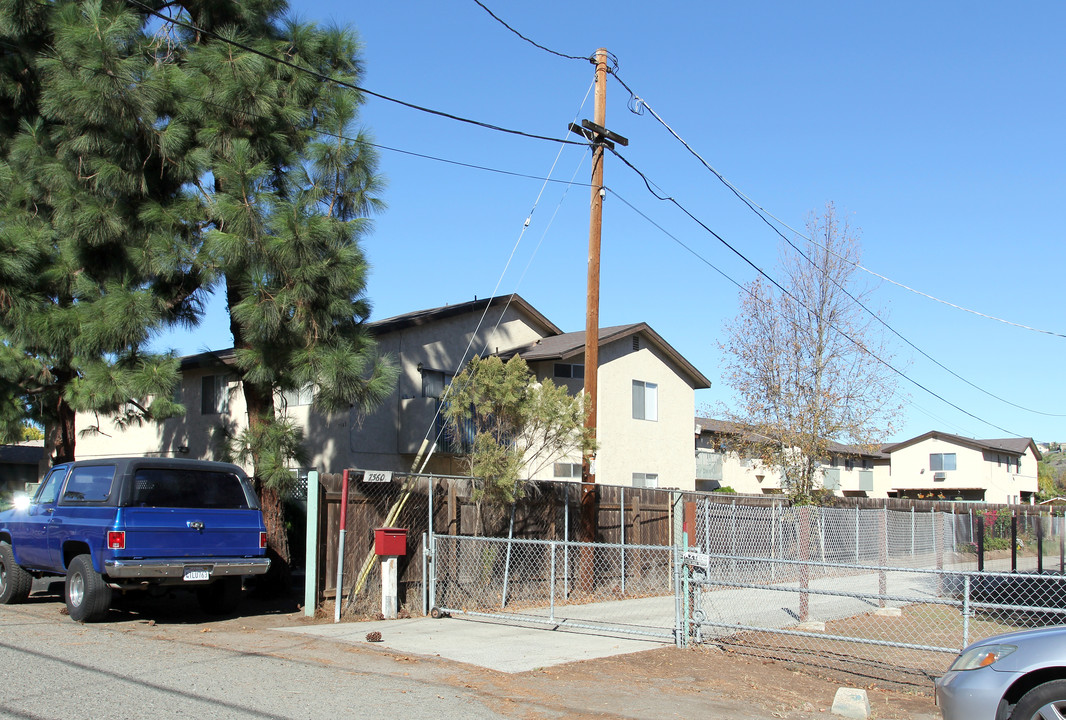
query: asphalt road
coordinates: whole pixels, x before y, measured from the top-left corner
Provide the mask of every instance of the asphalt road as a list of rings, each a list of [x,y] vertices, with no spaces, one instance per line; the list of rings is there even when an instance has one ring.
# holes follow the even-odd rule
[[[41,614],[40,607],[4,606],[0,612],[0,718],[271,718],[378,717],[408,720],[430,715],[442,718],[497,718],[472,691],[361,669],[351,662],[333,662],[326,653],[316,661],[285,652],[307,644],[301,639],[286,637],[282,643],[266,643],[261,651],[189,643],[165,634],[156,635],[105,625],[79,625],[54,613]]]

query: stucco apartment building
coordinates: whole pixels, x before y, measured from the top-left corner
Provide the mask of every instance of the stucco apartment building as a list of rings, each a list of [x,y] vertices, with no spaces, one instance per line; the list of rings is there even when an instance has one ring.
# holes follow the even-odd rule
[[[442,425],[437,412],[447,384],[473,355],[522,356],[539,379],[549,378],[575,392],[583,388],[585,332],[565,333],[522,298],[512,295],[418,311],[370,323],[381,352],[392,356],[399,369],[399,382],[375,412],[363,417],[356,411],[326,415],[312,408],[310,392],[287,393],[276,399],[277,408],[304,428],[310,468],[334,473],[346,468],[409,471],[424,441],[434,447],[425,471],[456,475],[459,469],[445,442],[437,442]],[[597,481],[608,484],[694,488],[695,468],[691,431],[696,389],[709,387],[711,382],[645,323],[600,329],[599,349]],[[186,408],[186,416],[128,429],[103,428],[106,433],[80,438],[77,457],[156,454],[198,458],[217,458],[224,429],[232,434],[246,426],[246,409],[237,377],[232,373],[233,351],[222,350],[182,358],[179,398]],[[544,477],[580,478],[580,457],[562,458],[544,471]],[[78,416],[79,429],[95,423],[94,416]]]
[[[1037,468],[1041,453],[1031,438],[971,439],[935,430],[901,442],[886,444],[874,449],[833,443],[829,457],[823,459],[822,486],[838,495],[860,497],[895,497],[1000,503],[1031,503],[1038,491]],[[744,494],[776,494],[782,492],[782,478],[775,468],[769,468],[745,452],[745,441],[752,440],[745,429],[735,423],[707,418],[696,418],[697,489],[708,490],[727,487]]]

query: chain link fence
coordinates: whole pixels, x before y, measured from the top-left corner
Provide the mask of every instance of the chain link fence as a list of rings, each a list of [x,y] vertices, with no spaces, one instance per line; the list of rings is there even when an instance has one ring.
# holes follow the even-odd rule
[[[407,553],[399,562],[400,613],[423,614],[435,607],[444,612],[492,616],[509,620],[716,645],[762,657],[849,664],[873,677],[925,684],[929,675],[942,673],[946,654],[980,638],[1036,624],[1066,623],[1064,518],[976,506],[948,512],[882,507],[792,507],[778,498],[748,498],[654,489],[597,485],[597,544],[580,542],[580,484],[572,482],[531,483],[513,508],[484,503],[477,482],[468,478],[393,473],[373,478],[350,472],[341,601],[346,618],[376,617],[381,607],[381,584],[374,551],[374,529],[387,526],[407,529]],[[335,598],[342,475],[322,477],[319,597]]]
[[[678,628],[677,578],[674,547],[665,546],[627,545],[469,537],[435,536],[433,555],[436,572],[432,595],[434,607],[446,613],[486,616],[517,622],[548,624],[567,629],[586,629],[629,635],[676,639]]]
[[[433,532],[452,537],[507,538],[514,540],[551,540],[573,544],[580,534],[580,485],[572,482],[540,482],[524,484],[522,498],[513,506],[500,507],[484,500],[479,480],[452,476],[353,471],[349,472],[343,565],[340,577],[342,615],[353,619],[375,617],[381,609],[381,581],[374,552],[374,530],[381,527],[398,527],[407,530],[407,555],[399,559],[398,602],[404,613],[427,613],[431,606],[427,584],[426,543]],[[671,549],[682,525],[678,512],[683,496],[676,492],[597,485],[597,540],[626,546],[626,553],[618,553],[619,563],[633,545]],[[320,475],[318,514],[320,536],[316,596],[335,603],[343,478],[341,473]],[[617,581],[629,585],[629,568]]]
[[[947,654],[981,638],[1027,626],[1066,623],[1066,577],[1050,573],[1061,565],[1062,518],[1032,517],[1020,523],[1017,516],[924,513],[848,508],[746,508],[709,503],[698,512],[696,540],[685,576],[689,634],[698,642],[713,642],[755,656],[820,664],[845,661],[872,677],[927,686],[929,677],[943,672]],[[1014,538],[1015,546],[977,552],[984,529],[992,537]],[[1016,568],[1018,572],[981,572],[980,565]],[[971,544],[969,535],[974,532],[980,542]]]

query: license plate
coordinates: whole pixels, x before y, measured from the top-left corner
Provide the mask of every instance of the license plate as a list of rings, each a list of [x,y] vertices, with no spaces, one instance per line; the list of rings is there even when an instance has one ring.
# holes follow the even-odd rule
[[[183,579],[185,581],[204,581],[210,579],[210,571],[205,568],[184,568]]]

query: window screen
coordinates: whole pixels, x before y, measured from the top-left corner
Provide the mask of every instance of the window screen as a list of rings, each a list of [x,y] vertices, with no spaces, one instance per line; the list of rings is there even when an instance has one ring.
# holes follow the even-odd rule
[[[930,455],[930,470],[935,471],[951,471],[956,470],[956,453],[936,453]]]

